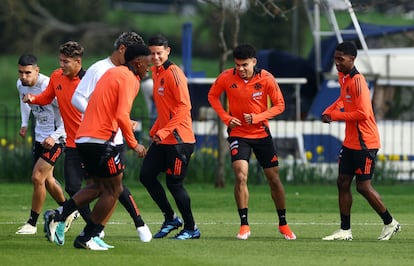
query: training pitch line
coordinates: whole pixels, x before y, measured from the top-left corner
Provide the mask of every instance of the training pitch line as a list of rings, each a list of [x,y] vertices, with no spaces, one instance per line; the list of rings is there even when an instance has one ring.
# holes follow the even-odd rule
[[[321,225],[325,226],[326,225],[337,225],[340,223],[338,222],[289,222],[289,225],[300,225],[311,226],[315,225],[319,226]],[[239,222],[197,222],[197,225],[239,225]],[[365,226],[374,226],[383,225],[383,223],[359,222],[353,222],[352,225]],[[249,222],[250,225],[277,225],[277,222]],[[127,225],[134,224],[131,222],[125,222],[111,221],[106,224],[111,225]],[[18,225],[27,222],[25,221],[12,221],[8,222],[0,222],[0,225],[7,225],[14,224]],[[161,225],[163,222],[146,222],[147,225]],[[400,223],[402,225],[407,226],[411,226],[414,224]],[[74,223],[81,223],[84,221],[74,221]],[[41,222],[37,224],[44,224],[44,222]]]

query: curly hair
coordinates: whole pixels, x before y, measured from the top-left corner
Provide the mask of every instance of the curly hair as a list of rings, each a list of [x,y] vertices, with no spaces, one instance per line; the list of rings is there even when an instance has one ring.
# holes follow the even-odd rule
[[[68,41],[60,46],[59,50],[60,54],[62,54],[68,57],[74,58],[78,57],[82,57],[84,52],[84,49],[78,42],[74,41]]]
[[[122,34],[118,36],[114,43],[114,48],[115,50],[119,49],[120,46],[123,45],[126,47],[137,44],[145,45],[145,43],[143,39],[140,35],[135,32],[123,32]]]

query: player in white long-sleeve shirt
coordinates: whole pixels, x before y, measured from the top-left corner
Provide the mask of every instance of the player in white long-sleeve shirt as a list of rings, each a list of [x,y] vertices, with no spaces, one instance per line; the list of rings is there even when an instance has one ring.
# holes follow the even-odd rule
[[[42,106],[24,103],[22,99],[26,93],[39,94],[46,88],[49,82],[49,78],[39,72],[39,68],[37,64],[37,59],[34,55],[28,54],[24,54],[19,58],[18,65],[19,78],[16,85],[19,93],[22,125],[19,133],[22,137],[26,137],[30,113],[31,111],[35,120],[35,142],[33,148],[33,154],[34,164],[32,174],[33,191],[32,196],[32,204],[29,218],[26,224],[19,228],[16,234],[35,234],[37,231],[37,221],[45,200],[47,191],[58,204],[62,205],[66,200],[64,193],[59,183],[53,176],[53,171],[55,163],[62,153],[64,146],[66,135],[56,99],[49,105]]]
[[[123,32],[116,40],[114,44],[114,50],[110,56],[94,63],[86,72],[86,73],[78,85],[72,97],[72,103],[80,112],[84,113],[87,107],[89,99],[95,88],[98,81],[107,70],[125,63],[124,54],[127,47],[136,44],[144,44],[144,42],[140,35],[134,32]],[[139,210],[135,201],[128,188],[123,184],[123,191],[119,197],[121,203],[129,213],[134,222],[136,228],[141,241],[148,242],[152,239],[152,235],[148,227],[143,221]],[[125,151],[122,132],[119,129],[114,136],[113,141],[118,148],[121,156],[125,156]],[[132,125],[131,130],[136,126],[135,122],[131,121]]]

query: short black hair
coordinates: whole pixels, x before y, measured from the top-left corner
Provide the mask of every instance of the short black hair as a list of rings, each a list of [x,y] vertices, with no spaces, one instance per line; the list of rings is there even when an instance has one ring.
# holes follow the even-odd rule
[[[353,42],[346,41],[346,42],[339,43],[336,48],[336,50],[342,52],[346,55],[350,55],[356,57],[357,55],[357,49]]]
[[[165,35],[161,34],[156,34],[149,38],[148,45],[151,46],[162,46],[167,47],[169,46],[167,37]]]
[[[119,49],[120,46],[123,45],[126,47],[127,47],[134,44],[142,44],[144,45],[145,43],[143,39],[138,33],[134,32],[124,32],[118,36],[114,43],[114,48],[115,50]]]
[[[148,47],[142,44],[135,44],[127,47],[124,56],[126,64],[127,63],[133,60],[138,57],[151,55],[151,53]]]
[[[254,47],[252,45],[248,44],[240,44],[240,45],[236,47],[233,51],[233,58],[236,59],[243,59],[256,58],[256,51]]]
[[[33,65],[37,65],[37,57],[32,54],[24,54],[20,56],[18,60],[18,65],[24,66]]]
[[[84,52],[84,49],[78,42],[74,41],[68,41],[60,46],[59,51],[62,54],[66,56],[71,58],[82,57]]]

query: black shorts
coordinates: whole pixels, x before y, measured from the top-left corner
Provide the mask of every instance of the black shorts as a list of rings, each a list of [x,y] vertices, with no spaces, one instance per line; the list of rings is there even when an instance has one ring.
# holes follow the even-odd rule
[[[65,183],[65,189],[71,197],[75,193],[81,189],[82,183],[86,176],[85,170],[82,163],[81,157],[79,151],[75,148],[66,146],[65,149],[64,171]]]
[[[62,154],[64,148],[64,144],[56,144],[50,149],[48,149],[44,148],[40,142],[35,142],[34,146],[33,147],[33,153],[34,163],[36,163],[39,158],[43,159],[51,165],[54,166],[57,160]]]
[[[272,138],[269,134],[269,136],[264,138],[258,139],[252,139],[237,137],[229,137],[228,141],[230,145],[230,149],[231,161],[233,162],[237,160],[245,160],[249,162],[251,155],[252,150],[262,168],[269,168],[273,167],[278,166],[278,157],[277,157]]]
[[[117,145],[116,146],[116,147],[118,150],[120,154],[121,158],[121,159],[124,163],[126,160],[126,151],[125,144],[119,144]]]
[[[379,149],[358,150],[353,150],[342,146],[339,156],[339,174],[343,174],[352,176],[356,175],[356,179],[361,181],[371,179],[373,175],[375,167],[376,155]]]
[[[77,148],[79,152],[86,171],[87,177],[110,177],[115,176],[123,172],[125,168],[125,164],[123,156],[120,155],[119,147],[113,146],[109,144],[85,143],[77,143]]]
[[[157,144],[153,143],[149,148],[147,153],[144,159],[141,172],[145,174],[151,175],[155,174],[156,175],[164,171],[167,175],[172,176],[177,179],[183,179],[187,172],[189,161],[195,145],[191,143],[186,143],[173,145]]]

